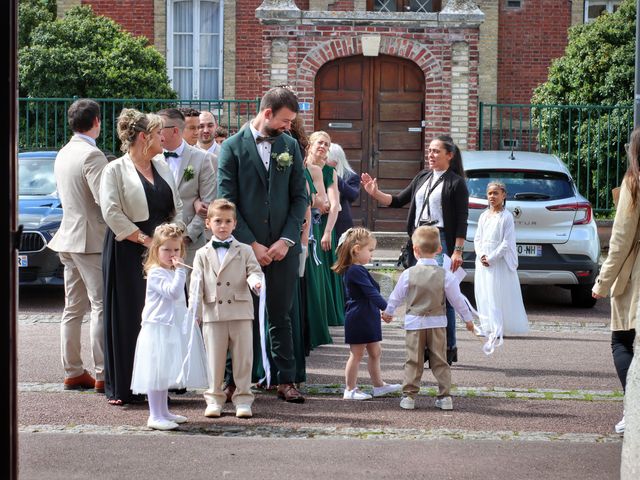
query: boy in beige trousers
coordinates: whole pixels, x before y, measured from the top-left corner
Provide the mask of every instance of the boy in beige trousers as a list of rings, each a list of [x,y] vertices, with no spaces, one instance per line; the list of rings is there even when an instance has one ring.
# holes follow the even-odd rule
[[[204,394],[207,405],[204,416],[212,418],[220,417],[226,400],[226,395],[222,388],[228,349],[231,353],[236,389],[232,398],[237,418],[252,418],[251,406],[255,397],[251,391],[251,375],[253,356],[253,324],[254,313],[251,289],[258,295],[263,281],[263,273],[250,246],[239,242],[231,235],[237,224],[235,204],[225,199],[218,199],[209,204],[206,224],[212,234],[211,241],[197,250],[194,261],[192,277],[201,276],[201,282],[192,281],[189,300],[198,304],[197,317],[203,321],[203,334],[211,378],[209,387]]]

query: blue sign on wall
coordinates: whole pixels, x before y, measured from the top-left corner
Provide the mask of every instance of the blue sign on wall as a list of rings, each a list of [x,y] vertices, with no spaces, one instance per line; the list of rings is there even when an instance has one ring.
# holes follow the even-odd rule
[[[299,110],[302,111],[309,111],[310,109],[310,103],[308,102],[299,102]]]

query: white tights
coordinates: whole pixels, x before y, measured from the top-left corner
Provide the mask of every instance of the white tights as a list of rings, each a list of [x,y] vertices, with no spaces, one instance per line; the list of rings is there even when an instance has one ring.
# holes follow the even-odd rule
[[[177,416],[171,413],[168,408],[168,390],[161,390],[159,391],[148,391],[147,395],[150,413],[150,417],[154,420],[167,420],[171,421],[175,420]]]

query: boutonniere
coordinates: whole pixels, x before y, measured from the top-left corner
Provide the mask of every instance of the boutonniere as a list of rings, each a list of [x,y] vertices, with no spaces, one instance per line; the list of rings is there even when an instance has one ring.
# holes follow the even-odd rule
[[[272,153],[271,156],[276,161],[277,165],[276,170],[282,172],[284,171],[293,164],[293,156],[289,152],[287,147],[285,147],[285,152],[279,153],[281,154]]]
[[[194,178],[195,174],[195,173],[194,169],[192,165],[190,165],[186,168],[185,169],[183,174],[183,178],[186,182],[187,181],[191,179]]]

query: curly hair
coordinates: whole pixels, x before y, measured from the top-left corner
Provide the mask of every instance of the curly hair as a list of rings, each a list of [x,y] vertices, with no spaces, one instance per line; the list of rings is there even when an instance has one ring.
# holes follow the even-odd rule
[[[157,114],[146,114],[134,109],[128,108],[124,108],[119,115],[117,123],[117,131],[121,144],[120,148],[122,152],[127,153],[136,142],[140,133],[150,134],[153,131],[162,127],[162,120]],[[150,138],[144,148],[145,154],[148,149],[151,139]]]
[[[154,231],[151,245],[148,250],[146,258],[144,262],[143,269],[144,273],[147,274],[151,268],[160,266],[159,254],[159,250],[162,245],[169,240],[180,240],[181,249],[180,256],[184,258],[186,250],[182,240],[183,236],[183,230],[178,225],[171,223],[164,223],[157,226]]]

